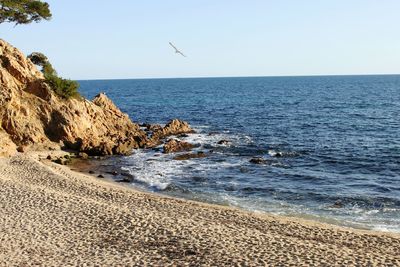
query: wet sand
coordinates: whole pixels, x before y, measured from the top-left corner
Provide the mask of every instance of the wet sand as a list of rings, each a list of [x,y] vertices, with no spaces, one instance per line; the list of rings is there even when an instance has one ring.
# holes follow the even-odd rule
[[[39,155],[32,154],[10,158],[0,158],[0,266],[146,266],[166,266],[170,265],[187,266],[268,266],[330,266],[334,265],[347,266],[393,266],[400,265],[400,234],[357,230],[298,219],[256,214],[232,208],[181,200],[138,191],[90,176],[78,173],[44,159],[38,160]]]

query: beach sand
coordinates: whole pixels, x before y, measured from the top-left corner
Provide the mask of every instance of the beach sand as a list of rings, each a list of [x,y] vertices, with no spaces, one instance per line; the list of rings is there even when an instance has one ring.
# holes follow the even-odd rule
[[[46,160],[38,160],[38,155],[33,154],[0,159],[0,266],[156,266],[237,266],[331,266],[335,265],[346,266],[358,265],[377,266],[400,266],[400,235],[396,234],[356,230],[298,219],[256,214],[232,208],[193,202],[146,193],[72,171],[65,167]]]

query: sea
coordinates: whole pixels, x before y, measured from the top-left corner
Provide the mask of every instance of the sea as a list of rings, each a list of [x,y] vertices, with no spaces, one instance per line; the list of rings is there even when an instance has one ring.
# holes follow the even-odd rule
[[[164,124],[175,118],[186,120],[197,132],[179,139],[199,145],[195,150],[205,152],[207,157],[188,160],[173,160],[174,155],[162,153],[162,149],[134,150],[132,155],[108,158],[103,161],[104,165],[111,165],[118,170],[130,173],[134,178],[131,186],[138,189],[181,198],[236,207],[249,211],[305,218],[349,227],[394,232],[400,232],[400,75],[377,75],[373,76],[253,77],[157,79],[97,80],[79,81],[81,94],[91,99],[100,92],[105,92],[134,122]],[[251,163],[252,158],[262,158],[262,164]]]

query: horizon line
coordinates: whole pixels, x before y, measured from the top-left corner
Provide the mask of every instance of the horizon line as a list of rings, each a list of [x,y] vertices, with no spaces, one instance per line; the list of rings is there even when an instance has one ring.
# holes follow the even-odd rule
[[[400,73],[384,73],[382,74],[322,74],[300,75],[269,75],[261,76],[257,75],[243,76],[199,76],[177,77],[152,77],[144,78],[146,77],[140,78],[103,78],[83,79],[74,79],[77,81],[91,81],[114,80],[146,80],[169,79],[201,79],[232,78],[275,78],[306,77],[328,77],[351,76],[399,76]]]

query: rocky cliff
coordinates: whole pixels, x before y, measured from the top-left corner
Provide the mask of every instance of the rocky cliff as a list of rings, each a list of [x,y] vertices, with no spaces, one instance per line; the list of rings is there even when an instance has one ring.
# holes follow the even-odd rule
[[[59,97],[51,90],[45,82],[42,74],[31,61],[24,56],[20,51],[4,41],[0,39],[0,155],[13,155],[17,150],[21,152],[32,149],[44,149],[64,147],[94,155],[127,154],[134,148],[152,146],[164,135],[175,134],[169,130],[173,125],[177,133],[191,131],[187,124],[176,119],[168,124],[169,128],[165,127],[156,134],[146,133],[136,124],[131,121],[127,114],[121,112],[105,94],[100,94],[92,101],[81,98],[75,98],[66,100]]]

